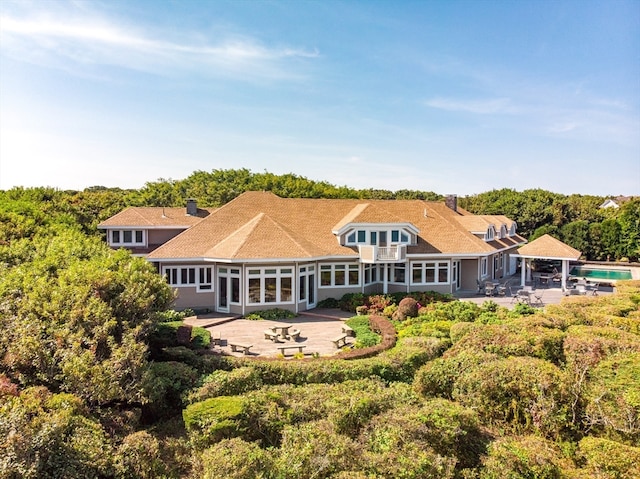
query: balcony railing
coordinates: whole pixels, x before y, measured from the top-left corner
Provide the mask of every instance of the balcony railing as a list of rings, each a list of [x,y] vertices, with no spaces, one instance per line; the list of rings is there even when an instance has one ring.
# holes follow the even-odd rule
[[[406,245],[402,244],[400,245],[395,245],[383,247],[372,245],[358,245],[361,262],[366,263],[400,262],[406,260]]]

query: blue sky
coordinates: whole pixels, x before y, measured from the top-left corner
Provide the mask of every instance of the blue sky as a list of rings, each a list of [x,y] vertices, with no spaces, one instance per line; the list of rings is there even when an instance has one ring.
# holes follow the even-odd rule
[[[0,190],[18,186],[51,186],[63,189],[80,189],[95,185],[137,188],[160,178],[182,179],[198,170],[247,168],[254,172],[293,173],[311,179],[354,188],[409,189],[469,195],[506,187],[518,190],[540,188],[563,194],[640,195],[640,0],[518,1],[335,1],[17,1],[0,1]]]

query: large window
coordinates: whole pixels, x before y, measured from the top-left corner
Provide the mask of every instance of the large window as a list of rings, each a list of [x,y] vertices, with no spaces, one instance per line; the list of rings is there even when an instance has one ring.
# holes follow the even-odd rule
[[[145,234],[144,230],[110,230],[110,245],[139,246],[145,245]]]
[[[487,258],[485,257],[483,258],[481,258],[481,275],[482,277],[486,277],[487,275]]]
[[[356,286],[360,284],[359,264],[325,264],[320,266],[320,287]]]
[[[163,268],[163,274],[170,286],[179,287],[196,287],[198,292],[207,292],[213,290],[212,275],[212,267],[208,266],[172,266]]]
[[[437,262],[416,262],[411,264],[411,280],[412,284],[438,284],[449,283],[449,262]]]
[[[364,284],[366,285],[378,282],[378,271],[379,265],[373,264],[364,264]]]
[[[289,267],[283,267],[281,268],[252,268],[248,270],[248,284],[247,291],[249,304],[293,303],[293,268]]]
[[[406,271],[404,263],[398,263],[394,264],[387,264],[389,282],[394,283],[398,283],[405,284],[406,280]]]

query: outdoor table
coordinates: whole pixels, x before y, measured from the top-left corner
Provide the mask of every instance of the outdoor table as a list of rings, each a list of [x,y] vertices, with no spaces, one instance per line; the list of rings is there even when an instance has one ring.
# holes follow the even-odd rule
[[[288,334],[289,329],[293,326],[289,324],[279,324],[281,325],[276,325],[272,326],[273,330],[278,334],[279,334],[281,338],[286,338]]]

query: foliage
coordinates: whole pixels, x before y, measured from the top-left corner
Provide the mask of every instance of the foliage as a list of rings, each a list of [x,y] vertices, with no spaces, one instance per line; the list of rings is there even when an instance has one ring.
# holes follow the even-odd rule
[[[418,316],[418,311],[421,305],[414,298],[410,297],[405,297],[399,302],[397,310],[393,314],[392,319],[396,321],[404,321],[405,319],[414,317]]]
[[[221,478],[232,479],[259,479],[271,477],[269,471],[273,468],[271,455],[254,442],[247,442],[240,438],[232,438],[222,440],[204,450],[198,459],[195,469],[199,478],[206,479],[217,479]]]
[[[112,443],[98,421],[90,417],[80,398],[69,394],[52,394],[43,387],[34,387],[23,390],[19,396],[7,396],[0,404],[0,448],[3,452],[0,456],[0,477],[36,478],[57,477],[73,478],[100,477],[110,474],[112,451]]]
[[[356,347],[359,348],[373,346],[380,343],[381,339],[380,335],[373,332],[371,329],[368,316],[356,316],[346,321],[346,324],[351,327],[354,331],[356,339]]]
[[[281,320],[294,318],[296,315],[291,311],[285,309],[279,308],[275,308],[267,310],[255,311],[249,314],[245,315],[245,319],[252,320]]]
[[[490,445],[489,452],[484,461],[484,466],[480,475],[480,479],[559,479],[572,477],[566,473],[572,473],[573,465],[566,459],[558,446],[552,442],[540,437],[528,435],[530,436],[510,436],[499,439]]]
[[[631,479],[640,477],[640,448],[626,445],[613,441],[605,439],[592,437],[585,437],[579,443],[578,457],[585,463],[582,469],[583,477],[594,477],[606,479]]]

